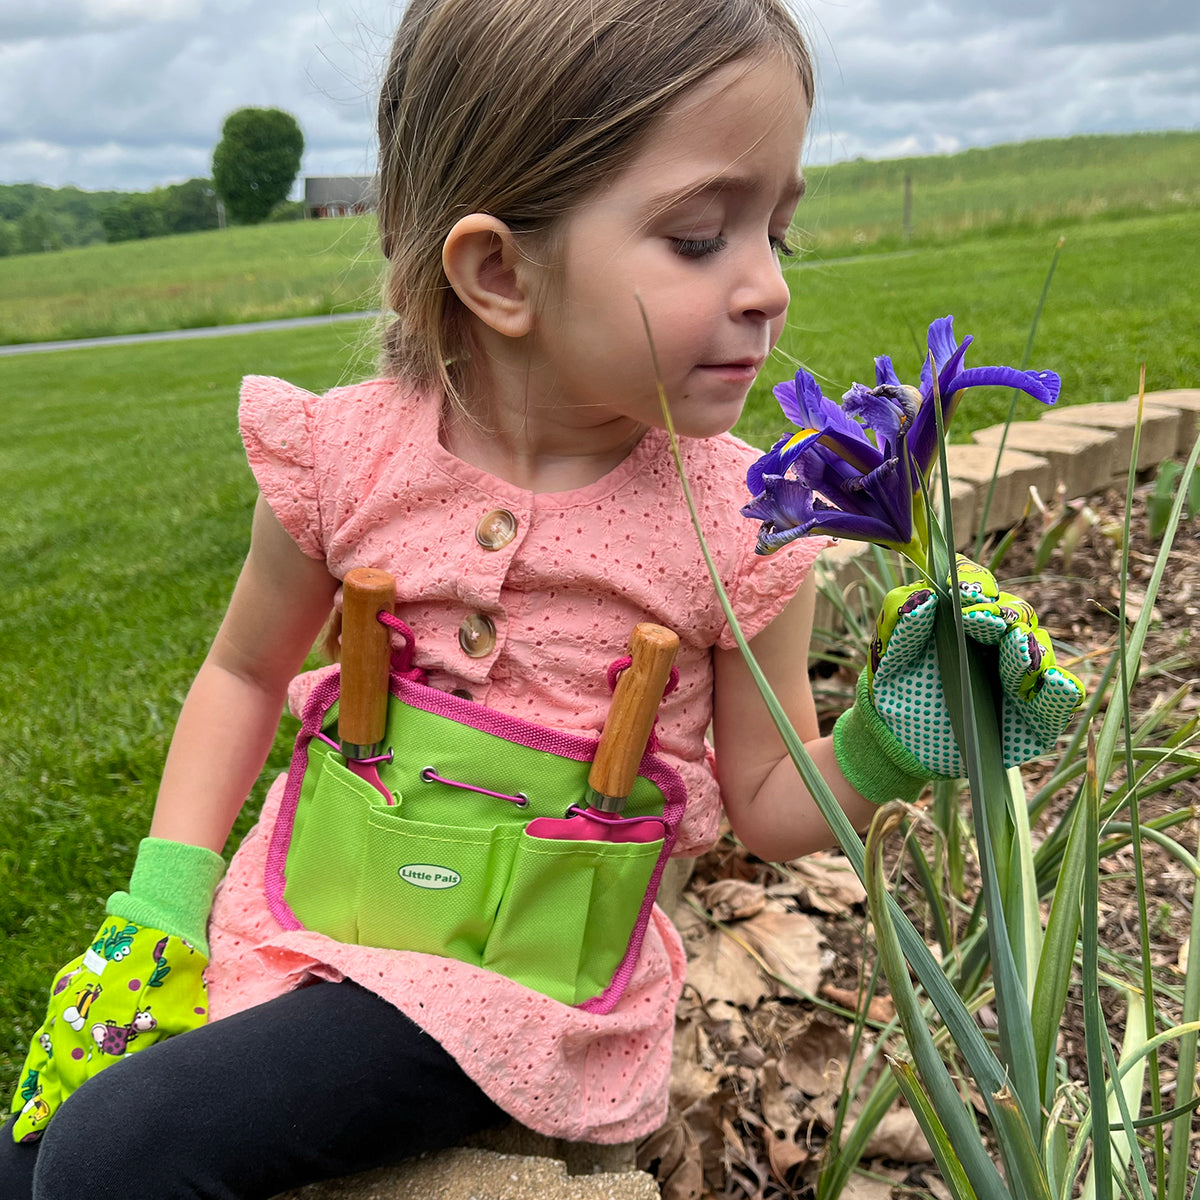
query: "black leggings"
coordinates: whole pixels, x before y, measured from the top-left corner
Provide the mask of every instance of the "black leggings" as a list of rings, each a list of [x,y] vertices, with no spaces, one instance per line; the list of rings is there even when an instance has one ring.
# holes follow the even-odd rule
[[[264,1200],[292,1187],[380,1166],[455,1143],[471,1133],[505,1120],[503,1112],[469,1079],[440,1045],[395,1008],[353,983],[316,983],[254,1008],[136,1052],[106,1068],[73,1094],[53,1117],[41,1142],[15,1146],[9,1125],[0,1130],[0,1196],[7,1200],[61,1200],[78,1195],[93,1200]]]

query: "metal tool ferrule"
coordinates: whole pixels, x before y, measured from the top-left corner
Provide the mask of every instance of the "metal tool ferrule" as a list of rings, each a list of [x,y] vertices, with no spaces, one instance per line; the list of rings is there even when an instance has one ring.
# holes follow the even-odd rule
[[[362,761],[370,759],[377,759],[383,755],[383,743],[378,743],[367,745],[362,745],[341,741],[339,747],[341,755],[349,761]]]
[[[598,791],[590,786],[588,792],[588,803],[591,808],[607,813],[619,814],[623,810],[627,797],[610,796]]]

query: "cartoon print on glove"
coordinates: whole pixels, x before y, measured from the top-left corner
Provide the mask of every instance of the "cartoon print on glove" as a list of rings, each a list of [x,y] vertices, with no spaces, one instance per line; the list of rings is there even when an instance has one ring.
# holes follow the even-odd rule
[[[86,986],[76,998],[76,1004],[65,1009],[63,1013],[63,1018],[71,1028],[77,1032],[83,1028],[89,1010],[102,993],[103,987],[99,982]]]
[[[957,554],[956,561],[961,604],[975,604],[994,597],[994,576],[983,567],[973,562],[964,555]]]
[[[30,1123],[34,1125],[43,1123],[49,1119],[51,1112],[48,1104],[43,1100],[38,1071],[30,1069],[20,1087],[20,1098],[25,1102],[19,1113],[23,1117],[27,1117]],[[41,1132],[30,1133],[23,1141],[34,1141],[40,1138]]]
[[[123,928],[115,924],[102,929],[100,936],[91,948],[109,962],[120,961],[127,956],[132,948],[134,936],[140,928],[133,924],[126,924]]]
[[[81,972],[84,968],[80,966],[72,970],[67,972],[55,981],[52,991],[52,996],[59,996]]]
[[[138,1010],[130,1024],[121,1027],[111,1020],[93,1025],[91,1029],[91,1035],[100,1052],[111,1056],[118,1057],[126,1053],[129,1043],[135,1040],[139,1034],[149,1032],[157,1027],[157,1021],[149,1010]]]

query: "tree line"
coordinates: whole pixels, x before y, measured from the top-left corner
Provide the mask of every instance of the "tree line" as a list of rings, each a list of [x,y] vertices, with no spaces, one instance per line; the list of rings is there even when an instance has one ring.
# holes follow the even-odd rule
[[[108,191],[89,192],[74,187],[52,188],[30,183],[0,185],[0,256],[45,252],[103,241],[118,242],[217,228],[223,224],[252,224],[267,220],[290,220],[303,216],[303,204],[286,199],[298,173],[304,144],[302,132],[292,115],[277,109],[241,108],[224,121],[221,139],[213,153],[212,178],[197,178],[139,193]]]

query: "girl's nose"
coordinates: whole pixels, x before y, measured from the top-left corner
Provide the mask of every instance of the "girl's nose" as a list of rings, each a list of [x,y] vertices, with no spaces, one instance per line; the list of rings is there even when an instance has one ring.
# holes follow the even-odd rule
[[[771,321],[785,314],[790,300],[790,293],[781,271],[777,255],[770,244],[748,250],[742,269],[742,275],[733,297],[733,307],[736,315]]]

